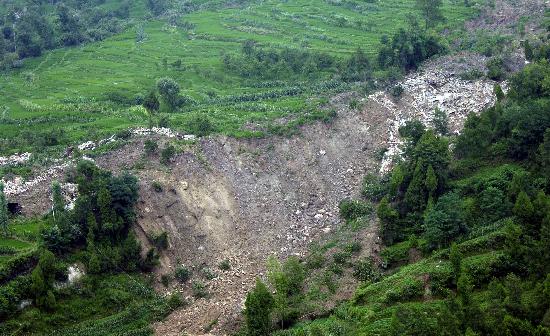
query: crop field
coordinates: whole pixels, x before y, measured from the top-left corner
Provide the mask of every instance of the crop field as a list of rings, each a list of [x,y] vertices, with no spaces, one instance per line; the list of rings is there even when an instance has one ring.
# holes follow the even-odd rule
[[[223,62],[224,54],[240,54],[243,41],[254,40],[262,47],[279,49],[290,47],[325,53],[342,58],[360,48],[370,55],[377,53],[380,38],[407,24],[407,15],[415,13],[414,0],[382,0],[377,2],[325,0],[297,0],[288,2],[270,1],[248,4],[242,7],[230,8],[212,6],[187,14],[175,26],[162,21],[141,20],[143,13],[139,8],[132,11],[133,25],[123,33],[99,42],[73,48],[56,49],[38,58],[26,60],[22,68],[0,74],[0,133],[2,138],[9,139],[20,135],[27,130],[46,132],[53,129],[61,129],[61,145],[102,137],[126,128],[147,125],[148,119],[145,109],[131,104],[137,97],[144,96],[160,77],[171,77],[180,84],[183,94],[193,99],[195,103],[179,112],[170,114],[170,126],[185,132],[188,118],[196,114],[208,115],[213,121],[217,132],[235,136],[261,136],[277,118],[298,118],[313,111],[317,106],[304,98],[349,89],[349,85],[333,80],[328,72],[312,78],[301,74],[269,81],[256,78],[245,78],[225,70]],[[476,6],[464,7],[462,1],[445,0],[443,8],[447,26],[459,27],[464,20],[476,14]],[[0,152],[6,153],[33,149],[19,146],[4,146]],[[137,42],[137,32],[142,29],[144,40]],[[113,96],[125,99],[128,103],[113,102]]]
[[[41,226],[44,225],[40,219],[20,219],[13,221],[9,228],[10,236],[8,237],[0,237],[0,268],[7,262],[12,259],[16,258],[21,255],[35,250],[37,246],[37,242]]]

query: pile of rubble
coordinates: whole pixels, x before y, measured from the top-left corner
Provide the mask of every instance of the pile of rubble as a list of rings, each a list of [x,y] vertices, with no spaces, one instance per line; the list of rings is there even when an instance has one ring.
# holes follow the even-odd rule
[[[405,89],[402,98],[397,99],[385,92],[380,91],[370,95],[368,100],[387,110],[392,117],[387,120],[388,130],[387,139],[388,149],[384,156],[380,171],[383,175],[391,169],[393,158],[400,153],[400,148],[402,141],[397,130],[409,120],[417,119],[421,121],[427,126],[431,125],[434,111],[438,108],[448,115],[450,132],[457,134],[461,129],[468,114],[473,113],[478,113],[484,109],[493,105],[496,100],[493,90],[496,82],[486,79],[470,80],[463,80],[455,73],[435,65],[412,74],[399,83]],[[506,93],[507,88],[506,83],[502,83],[503,89]]]
[[[24,181],[22,177],[18,176],[10,180],[3,180],[5,188],[5,194],[8,196],[18,195],[26,192],[33,189],[35,186],[42,185],[47,182],[47,183],[51,183],[51,181],[56,179],[65,169],[69,167],[71,163],[66,162],[61,164],[52,166],[33,179],[28,181]]]
[[[195,135],[183,134],[172,130],[168,128],[158,127],[154,127],[152,128],[137,128],[132,130],[132,134],[140,136],[155,135],[163,136],[165,137],[182,139],[188,141],[193,141],[197,139]]]
[[[25,152],[27,153],[19,154],[15,154],[8,157],[1,157],[0,155],[0,168],[1,166],[14,165],[20,165],[25,163],[29,161],[31,157],[31,153]]]

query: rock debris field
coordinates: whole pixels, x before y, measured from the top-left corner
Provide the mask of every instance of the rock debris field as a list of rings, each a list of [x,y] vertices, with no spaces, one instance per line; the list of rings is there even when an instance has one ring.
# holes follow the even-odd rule
[[[214,320],[218,321],[209,332],[214,335],[224,335],[235,330],[247,291],[253,286],[255,277],[265,274],[265,261],[270,254],[280,257],[305,254],[309,243],[332,233],[342,224],[338,212],[338,203],[343,199],[360,195],[362,177],[368,172],[388,172],[394,155],[399,153],[400,140],[397,128],[415,117],[429,126],[436,106],[449,114],[451,132],[459,132],[467,115],[478,112],[494,103],[493,82],[485,79],[466,81],[459,77],[462,68],[468,67],[452,58],[444,57],[429,63],[418,72],[407,76],[401,83],[406,92],[398,102],[385,92],[377,92],[361,99],[357,93],[340,94],[330,99],[339,116],[330,124],[318,123],[302,127],[300,134],[290,138],[272,137],[261,139],[236,139],[219,136],[200,139],[173,160],[168,169],[161,167],[158,157],[150,158],[143,169],[136,170],[140,183],[140,198],[138,206],[138,236],[147,248],[147,234],[168,231],[169,249],[162,254],[157,276],[173,272],[178,265],[184,264],[194,270],[191,282],[158,289],[166,292],[181,291],[190,304],[153,326],[159,336],[181,335],[183,330],[192,335],[202,335],[204,328]],[[37,214],[49,210],[49,187],[53,179],[61,179],[65,170],[74,163],[68,159],[44,170],[29,182],[16,178],[6,182],[8,197],[22,203],[25,214]],[[99,166],[117,172],[129,168],[144,155],[143,143],[146,138],[156,138],[161,145],[176,137],[191,140],[195,137],[181,135],[166,129],[138,129],[124,146],[94,159]],[[374,253],[378,248],[376,228],[372,226],[362,240],[365,249]],[[209,298],[195,300],[192,296],[191,285],[194,280],[204,282]],[[203,269],[213,269],[218,275],[210,281],[201,276]],[[231,270],[222,271],[216,266],[223,260],[230,260]],[[360,99],[362,107],[354,110],[349,108],[351,99]],[[154,191],[153,181],[163,185],[163,192]],[[383,148],[388,148],[383,160],[379,162],[378,154]],[[98,143],[85,143],[86,150],[97,148]],[[483,66],[485,59],[476,59],[478,66]]]

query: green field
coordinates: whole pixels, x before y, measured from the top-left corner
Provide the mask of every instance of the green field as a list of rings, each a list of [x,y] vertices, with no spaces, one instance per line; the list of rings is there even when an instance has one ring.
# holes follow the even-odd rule
[[[381,36],[389,34],[406,25],[408,15],[416,12],[413,0],[383,0],[379,2],[299,0],[290,2],[269,1],[249,4],[241,8],[212,7],[185,15],[180,21],[191,23],[177,29],[163,21],[142,20],[143,12],[139,5],[132,10],[134,26],[125,32],[102,41],[74,48],[57,49],[35,59],[26,59],[23,68],[3,73],[0,78],[0,90],[2,94],[0,105],[0,134],[8,139],[20,136],[26,129],[33,132],[58,128],[64,131],[60,141],[62,145],[100,137],[131,126],[146,125],[148,119],[143,109],[107,102],[109,93],[131,100],[148,92],[159,78],[168,76],[175,79],[181,85],[182,93],[196,100],[198,104],[170,115],[171,126],[185,131],[187,118],[195,113],[205,114],[212,118],[219,132],[236,136],[258,135],[267,129],[272,121],[280,117],[301,115],[308,108],[305,97],[350,88],[337,82],[327,88],[328,73],[311,78],[302,75],[273,81],[244,78],[224,70],[222,55],[240,53],[242,42],[251,39],[257,41],[261,47],[279,48],[288,47],[328,53],[342,58],[360,48],[370,55],[376,54]],[[464,7],[461,2],[446,0],[442,9],[447,19],[445,26],[461,27],[464,20],[476,13],[476,6]],[[291,94],[279,94],[277,98],[249,97],[253,93],[279,92],[289,87],[298,88]],[[4,145],[0,152],[10,152],[33,149],[28,147]],[[143,26],[146,37],[140,44],[136,42],[136,26]],[[248,123],[256,125],[255,132],[245,131],[242,126]],[[183,64],[178,68],[172,65],[178,59]],[[245,95],[247,102],[236,103]]]

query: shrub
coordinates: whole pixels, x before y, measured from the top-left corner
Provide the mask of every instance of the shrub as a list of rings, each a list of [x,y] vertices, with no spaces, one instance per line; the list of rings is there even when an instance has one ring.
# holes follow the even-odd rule
[[[204,277],[208,280],[212,280],[216,278],[217,276],[217,275],[212,269],[208,268],[204,268],[202,271]]]
[[[384,300],[386,304],[390,304],[398,302],[403,302],[418,298],[422,296],[424,291],[424,287],[422,281],[412,278],[406,278],[397,286],[388,291]]]
[[[203,283],[199,282],[193,282],[192,287],[193,296],[197,299],[204,298],[206,298],[208,295],[208,291],[207,293],[206,287]]]
[[[176,151],[174,146],[169,144],[161,151],[161,163],[165,164],[169,164],[172,159],[175,155]]]
[[[326,261],[326,260],[325,256],[321,253],[317,252],[318,253],[313,253],[308,256],[306,260],[306,264],[307,268],[312,269],[318,269],[322,267]]]
[[[376,202],[380,200],[385,195],[387,191],[386,187],[382,181],[379,176],[369,173],[363,178],[362,193],[365,197],[372,201]]]
[[[361,281],[370,281],[375,282],[380,279],[380,274],[374,265],[372,258],[364,259],[360,260],[354,265],[353,276],[357,279]]]
[[[351,257],[351,253],[347,251],[340,251],[333,254],[333,259],[335,263],[340,264],[346,264],[347,262]]]
[[[502,58],[496,57],[498,58],[493,58],[487,62],[487,67],[488,70],[487,77],[493,80],[500,80],[504,79],[506,70],[505,67],[504,62]]]
[[[344,200],[340,202],[339,207],[341,217],[347,220],[352,220],[371,214],[373,210],[371,205],[367,203],[357,200]]]
[[[156,181],[155,180],[152,184],[152,187],[155,192],[162,192],[163,190],[163,188],[160,182]]]
[[[168,235],[166,231],[163,232],[158,234],[157,234],[152,237],[152,241],[157,248],[157,249],[162,250],[164,250],[168,248]]]
[[[353,254],[361,251],[362,247],[360,243],[356,241],[355,241],[346,245],[344,249],[346,251]]]
[[[223,260],[219,265],[219,269],[225,271],[227,271],[231,269],[231,266],[229,260],[225,259],[227,260]]]
[[[400,99],[402,96],[405,90],[404,91],[404,87],[399,84],[395,86],[390,90],[390,94],[396,99]]]
[[[162,283],[164,287],[168,287],[170,283],[171,277],[170,279],[170,275],[166,274],[162,274],[161,277],[161,283]]]
[[[170,309],[170,311],[172,311],[186,304],[184,300],[181,295],[182,294],[177,293],[173,293],[169,295],[166,303]]]
[[[158,145],[156,141],[148,139],[144,143],[144,147],[146,155],[150,156],[156,153],[158,149]]]
[[[175,273],[174,275],[176,279],[182,283],[183,283],[187,282],[190,278],[191,276],[191,272],[188,268],[183,265],[181,265],[176,268]]]
[[[205,116],[201,115],[194,115],[189,121],[187,126],[190,132],[200,137],[210,135],[215,129],[214,125],[211,120],[211,119]]]

